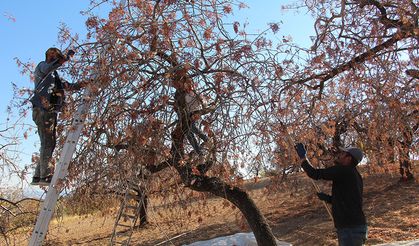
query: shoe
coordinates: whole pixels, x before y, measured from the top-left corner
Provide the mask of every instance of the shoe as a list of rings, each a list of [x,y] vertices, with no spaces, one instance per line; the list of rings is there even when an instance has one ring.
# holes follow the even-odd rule
[[[43,186],[49,186],[49,185],[51,182],[53,175],[50,175],[44,178],[40,178],[39,183],[38,181],[38,185]]]
[[[40,178],[38,177],[33,177],[32,180],[33,181],[29,184],[32,185],[38,185],[40,181]]]

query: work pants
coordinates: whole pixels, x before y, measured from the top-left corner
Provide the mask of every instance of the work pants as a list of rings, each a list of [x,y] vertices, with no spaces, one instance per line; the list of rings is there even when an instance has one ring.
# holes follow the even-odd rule
[[[362,225],[360,226],[353,227],[347,228],[341,228],[337,229],[337,231],[339,246],[363,246],[367,238],[367,225]]]
[[[37,126],[38,133],[40,138],[41,145],[40,148],[40,156],[39,161],[36,166],[35,171],[34,177],[43,178],[47,177],[53,173],[54,166],[51,162],[52,155],[56,144],[56,134],[57,114],[56,112],[52,112],[41,109],[42,108],[34,107],[33,110],[33,114],[32,116],[33,120]]]

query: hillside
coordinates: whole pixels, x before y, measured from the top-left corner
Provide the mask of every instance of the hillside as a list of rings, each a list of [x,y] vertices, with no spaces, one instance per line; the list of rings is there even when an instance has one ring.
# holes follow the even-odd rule
[[[322,204],[316,197],[308,179],[300,173],[284,182],[277,180],[264,180],[260,182],[247,184],[252,196],[268,220],[277,238],[295,245],[336,245],[335,235],[332,222]],[[194,201],[189,204],[173,203],[169,206],[152,198],[150,202],[149,213],[149,223],[144,227],[136,230],[132,238],[133,245],[180,245],[244,231],[249,231],[245,222],[236,208],[219,198],[207,198],[202,201]],[[419,187],[418,183],[398,183],[398,176],[386,174],[368,176],[364,175],[364,207],[369,223],[369,238],[366,244],[371,245],[388,242],[415,239],[419,239],[419,210],[418,201]],[[49,245],[104,245],[108,243],[114,221],[113,214],[108,215],[97,214],[80,217],[65,217],[51,223],[47,241]],[[328,191],[329,187],[328,183],[318,183],[324,191]],[[18,245],[27,245],[21,238],[16,238],[14,242]]]

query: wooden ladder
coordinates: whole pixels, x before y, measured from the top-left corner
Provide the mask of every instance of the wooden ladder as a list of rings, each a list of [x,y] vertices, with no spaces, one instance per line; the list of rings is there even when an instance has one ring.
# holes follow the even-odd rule
[[[139,183],[128,181],[127,186],[124,197],[121,201],[121,204],[114,224],[113,231],[110,242],[111,245],[129,245],[132,235],[140,216],[141,209],[146,209],[145,198],[146,200],[146,194],[144,189],[140,187]]]

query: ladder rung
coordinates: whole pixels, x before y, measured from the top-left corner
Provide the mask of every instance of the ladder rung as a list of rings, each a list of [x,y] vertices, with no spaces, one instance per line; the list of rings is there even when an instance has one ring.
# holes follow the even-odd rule
[[[132,198],[138,201],[139,200],[142,198],[138,195],[128,194],[127,195],[128,198]]]
[[[126,230],[126,231],[115,232],[115,236],[123,236],[130,237],[131,233],[131,232],[130,230]]]
[[[137,194],[138,195],[142,193],[141,190],[139,190],[134,188],[130,188],[129,187],[128,192],[132,194],[133,193]]]
[[[126,217],[133,219],[137,218],[137,216],[133,215],[126,214],[122,214],[121,216]]]
[[[128,205],[125,207],[128,209],[136,209],[134,210],[138,209],[138,206],[134,206]]]
[[[126,245],[127,245],[128,241],[126,240],[125,240],[121,242],[114,242],[115,244]]]
[[[130,228],[131,228],[131,225],[129,225],[119,224],[118,222],[117,226],[125,227]]]
[[[135,187],[130,187],[130,191],[131,190],[137,193],[141,193],[141,190],[139,188]]]

